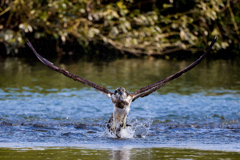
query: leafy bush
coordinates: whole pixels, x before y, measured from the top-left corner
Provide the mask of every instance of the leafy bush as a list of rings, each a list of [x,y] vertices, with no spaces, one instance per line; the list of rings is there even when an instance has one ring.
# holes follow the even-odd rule
[[[0,14],[0,43],[4,44],[7,50],[7,54],[16,53],[20,47],[24,47],[27,38],[33,37],[37,39],[42,38],[51,38],[62,43],[76,39],[81,45],[85,46],[92,41],[112,46],[119,50],[128,52],[138,56],[143,54],[150,55],[159,55],[181,50],[186,50],[195,51],[200,48],[205,49],[207,44],[213,36],[217,34],[218,40],[214,47],[215,50],[225,49],[230,46],[234,46],[237,52],[239,48],[240,32],[239,28],[240,20],[240,5],[239,0],[180,0],[182,1],[172,0],[158,1],[152,0],[148,1],[140,0],[73,0],[58,0],[54,1],[46,0],[7,0],[1,3]]]

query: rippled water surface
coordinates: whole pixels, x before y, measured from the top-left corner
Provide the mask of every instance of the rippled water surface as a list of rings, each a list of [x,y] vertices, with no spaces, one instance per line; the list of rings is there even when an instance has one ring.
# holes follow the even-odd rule
[[[141,159],[168,158],[207,158],[229,158],[233,159],[240,156],[237,152],[240,152],[240,60],[227,61],[227,60],[204,61],[186,74],[163,87],[156,92],[144,98],[140,98],[132,103],[128,121],[133,127],[124,131],[125,138],[117,139],[106,133],[106,123],[112,114],[113,106],[111,100],[93,89],[51,70],[36,60],[26,59],[9,58],[0,60],[0,148],[1,158],[8,158],[9,152],[17,158],[25,156],[30,159],[32,154],[39,154],[40,158],[48,158],[53,153],[63,158],[67,155],[73,158],[77,155],[84,159],[95,159],[94,155],[104,159],[121,159],[136,158]],[[121,86],[131,92],[162,79],[189,65],[193,61],[142,60],[138,59],[127,59],[110,62],[80,62],[60,65],[56,60],[54,64],[71,72],[105,87],[112,91]]]

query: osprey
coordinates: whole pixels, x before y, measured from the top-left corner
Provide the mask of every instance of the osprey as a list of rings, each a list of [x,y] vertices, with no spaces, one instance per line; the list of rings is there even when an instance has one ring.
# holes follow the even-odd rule
[[[117,137],[120,138],[120,137],[119,133],[122,128],[126,128],[127,125],[126,120],[130,110],[130,104],[138,98],[141,97],[141,98],[147,96],[160,88],[172,80],[179,77],[184,73],[192,69],[193,68],[203,60],[211,49],[217,39],[216,37],[213,37],[212,41],[206,52],[198,59],[194,62],[185,68],[170,76],[157,82],[142,88],[133,93],[129,93],[122,87],[117,88],[114,92],[112,92],[107,89],[88,80],[80,77],[76,75],[72,74],[65,70],[58,67],[57,67],[37,53],[32,45],[28,40],[27,44],[41,62],[50,68],[56,71],[61,73],[66,76],[73,79],[73,80],[78,81],[86,85],[88,85],[99,91],[111,99],[113,104],[114,104],[113,113],[107,124],[108,128],[112,133],[115,132]]]

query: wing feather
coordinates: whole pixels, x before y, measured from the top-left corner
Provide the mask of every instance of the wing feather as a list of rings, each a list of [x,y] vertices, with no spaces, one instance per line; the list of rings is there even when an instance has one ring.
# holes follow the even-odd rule
[[[53,70],[54,70],[61,73],[66,76],[76,81],[78,81],[86,85],[88,85],[99,91],[103,94],[109,97],[111,97],[111,95],[114,94],[105,88],[92,82],[91,82],[86,79],[80,77],[76,75],[72,74],[65,70],[61,68],[57,67],[52,63],[44,58],[39,54],[36,51],[30,42],[29,40],[27,43],[27,44],[31,49],[40,61],[47,66]]]
[[[205,53],[197,60],[191,64],[187,67],[182,70],[181,70],[174,74],[164,79],[152,84],[142,88],[135,92],[130,94],[133,98],[132,102],[133,101],[140,97],[143,97],[147,96],[163,86],[172,80],[177,78],[181,76],[184,73],[192,69],[193,68],[203,60],[211,49],[215,42],[216,42],[217,38],[214,36],[210,45]]]

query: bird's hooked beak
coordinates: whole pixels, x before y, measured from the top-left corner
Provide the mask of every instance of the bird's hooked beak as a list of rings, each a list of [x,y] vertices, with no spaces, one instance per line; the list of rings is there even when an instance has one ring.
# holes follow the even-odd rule
[[[124,92],[120,89],[119,91],[118,89],[118,94],[121,95],[123,95]]]
[[[121,89],[120,87],[117,91],[118,94],[122,96],[124,94],[125,90],[125,89],[121,87]]]

